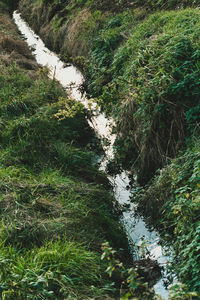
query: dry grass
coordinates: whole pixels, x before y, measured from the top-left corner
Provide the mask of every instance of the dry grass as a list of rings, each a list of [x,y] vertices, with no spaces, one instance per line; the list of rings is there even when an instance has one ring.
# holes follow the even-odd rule
[[[186,132],[185,125],[185,117],[183,109],[178,112],[176,106],[168,104],[170,108],[171,115],[171,119],[166,120],[169,124],[165,129],[161,128],[159,123],[160,121],[159,116],[154,113],[154,118],[151,119],[148,126],[144,123],[148,120],[145,119],[141,121],[141,118],[137,116],[137,105],[131,96],[121,105],[121,116],[118,120],[117,128],[120,129],[120,137],[125,139],[128,135],[130,140],[125,147],[128,147],[131,152],[136,155],[134,163],[131,167],[133,171],[136,169],[138,174],[138,179],[141,183],[151,170],[153,171],[160,168],[167,163],[170,157],[175,157],[180,147],[184,140]],[[130,150],[132,146],[134,149]],[[150,114],[153,114],[151,111]]]
[[[72,19],[67,22],[56,31],[54,31],[53,26],[53,20],[43,25],[40,30],[40,35],[45,41],[48,46],[56,51],[61,52],[61,51],[67,55],[74,57],[85,55],[87,55],[88,51],[88,43],[87,46],[84,42],[84,40],[79,38],[79,35],[82,30],[83,24],[91,17],[91,13],[86,8],[80,13],[76,14]],[[40,23],[42,18],[41,13],[41,9],[39,6],[35,11],[36,20],[38,18]],[[32,24],[36,30],[37,24]],[[47,13],[45,18],[49,18]]]
[[[14,39],[10,37],[6,36],[1,36],[0,39],[0,45],[1,49],[7,53],[11,54],[14,50],[17,53],[22,55],[26,57],[27,58],[33,58],[31,52],[27,46],[22,40]]]
[[[1,32],[5,32],[7,34],[11,33],[9,34],[15,35],[17,33],[17,29],[15,25],[11,20],[8,15],[4,14],[5,15],[0,15],[0,30]]]
[[[19,38],[16,26],[11,20],[9,16],[7,15],[1,15],[0,18],[0,53],[1,59],[5,65],[9,66],[15,63],[21,68],[27,70],[34,71],[38,69],[38,66],[35,61],[30,49],[29,48],[25,42],[20,39]],[[33,72],[29,72],[32,73],[33,76]]]
[[[67,40],[65,40],[64,45],[64,47],[69,49],[68,51],[70,52],[73,57],[79,56],[82,55],[86,55],[88,51],[88,49],[85,49],[85,46],[83,42],[82,42],[78,39],[78,35],[80,32],[82,24],[88,20],[91,16],[91,12],[90,12],[86,9],[84,9],[72,20],[68,26],[67,35]],[[62,29],[61,27],[61,31],[62,33]]]

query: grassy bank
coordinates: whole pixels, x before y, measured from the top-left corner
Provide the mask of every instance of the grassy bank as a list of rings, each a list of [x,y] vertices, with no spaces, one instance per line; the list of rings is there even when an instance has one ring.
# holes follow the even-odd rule
[[[19,6],[24,16],[45,41],[47,45],[61,54],[63,58],[71,60],[82,67],[86,77],[86,89],[89,97],[94,98],[104,111],[115,118],[117,138],[115,145],[116,155],[116,162],[137,173],[138,181],[144,184],[150,179],[157,169],[161,168],[167,163],[168,159],[176,156],[181,147],[185,145],[185,138],[190,135],[192,126],[199,121],[199,62],[199,8],[182,9],[184,7],[198,6],[199,2],[185,1],[181,6],[180,1],[156,1],[134,2],[134,7],[127,1],[104,3],[97,1],[70,1],[67,5],[65,1],[57,2],[36,1],[22,0]],[[172,8],[174,7],[181,9],[166,11],[160,11],[161,8]]]
[[[190,135],[191,129],[199,120],[199,69],[198,65],[199,41],[197,37],[199,25],[199,9],[187,9],[186,10],[157,12],[149,15],[143,21],[137,19],[142,16],[137,12],[120,14],[109,20],[93,43],[91,52],[90,63],[87,69],[88,83],[88,92],[90,96],[95,98],[103,109],[114,116],[116,123],[117,140],[115,144],[116,158],[123,166],[137,173],[138,181],[143,184],[147,182],[157,170],[166,164],[169,158],[176,156],[180,148],[185,145],[185,138]]]
[[[100,173],[94,163],[95,154],[91,147],[94,143],[95,137],[87,122],[87,113],[81,104],[76,106],[78,110],[74,113],[74,103],[56,82],[48,79],[46,70],[39,68],[25,43],[20,39],[15,26],[5,12],[8,7],[1,1],[0,30],[0,144],[0,219],[1,224],[0,237],[0,295],[5,299],[105,299],[116,292],[105,272],[106,264],[101,259],[101,243],[107,239],[116,248],[123,246],[127,250],[127,241],[119,224],[118,213],[113,207],[113,199],[109,189],[109,184],[104,174]],[[66,108],[70,116],[63,119],[57,118],[57,113]]]

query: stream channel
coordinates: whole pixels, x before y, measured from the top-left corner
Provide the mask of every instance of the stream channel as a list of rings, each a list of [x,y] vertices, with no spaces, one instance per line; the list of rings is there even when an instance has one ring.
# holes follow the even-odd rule
[[[142,217],[136,217],[134,213],[135,209],[135,204],[131,203],[130,199],[131,197],[131,192],[129,186],[129,179],[128,175],[125,171],[120,174],[108,177],[113,187],[114,195],[120,206],[123,207],[128,206],[129,208],[122,212],[121,222],[123,223],[130,245],[130,250],[132,245],[138,245],[138,249],[143,243],[148,244],[145,246],[148,251],[148,255],[150,258],[158,261],[159,265],[164,266],[166,265],[169,258],[163,254],[163,250],[159,243],[160,238],[158,234],[154,229],[153,231],[149,230]],[[64,88],[70,92],[71,96],[78,101],[81,101],[87,108],[89,104],[88,100],[80,93],[79,88],[85,79],[77,68],[72,65],[68,66],[60,60],[58,56],[47,48],[45,46],[43,42],[22,19],[19,13],[16,10],[13,15],[13,18],[19,30],[31,49],[39,65],[47,67],[49,70],[49,77],[54,78],[60,82]],[[100,113],[93,103],[93,116],[91,121],[89,121],[90,126],[95,130],[98,136],[102,139],[106,138],[109,142],[109,147],[102,144],[105,152],[105,155],[101,162],[100,168],[104,169],[108,161],[113,155],[113,144],[116,137],[110,133],[110,125],[112,121],[105,118],[104,114]],[[165,287],[164,283],[165,277],[165,273],[163,270],[163,276],[154,286],[155,292],[163,298],[161,299],[168,299],[169,292]]]

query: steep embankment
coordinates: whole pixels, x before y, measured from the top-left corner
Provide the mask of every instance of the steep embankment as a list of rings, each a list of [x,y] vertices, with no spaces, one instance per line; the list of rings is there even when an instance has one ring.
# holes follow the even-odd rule
[[[0,295],[5,299],[82,299],[95,298],[106,299],[108,294],[114,295],[115,289],[110,287],[112,282],[105,274],[106,265],[101,259],[101,245],[103,241],[108,240],[116,247],[123,245],[127,250],[127,241],[118,222],[117,211],[113,212],[113,202],[106,177],[100,173],[94,163],[94,155],[91,146],[95,140],[94,134],[87,123],[87,113],[81,104],[74,103],[54,80],[48,79],[47,70],[39,68],[25,42],[21,40],[16,27],[8,16],[6,4],[0,1],[0,142],[0,218],[1,222],[0,241]],[[55,114],[63,109],[68,109],[68,117],[59,120]]]
[[[200,185],[199,133],[200,93],[200,68],[199,64],[200,54],[200,12],[198,7],[200,1],[142,1],[58,1],[39,1],[21,0],[20,9],[26,19],[41,36],[51,48],[61,53],[63,57],[73,59],[83,68],[86,77],[87,93],[98,102],[102,109],[115,118],[117,138],[115,145],[116,153],[116,162],[137,173],[139,182],[146,183],[154,176],[156,170],[168,165],[146,188],[140,189],[134,195],[143,211],[156,221],[169,243],[174,242],[174,270],[178,275],[179,279],[186,283],[191,290],[200,291],[199,274],[199,217],[200,211],[199,189]],[[181,300],[185,297],[182,291]],[[174,157],[178,159],[170,160]]]

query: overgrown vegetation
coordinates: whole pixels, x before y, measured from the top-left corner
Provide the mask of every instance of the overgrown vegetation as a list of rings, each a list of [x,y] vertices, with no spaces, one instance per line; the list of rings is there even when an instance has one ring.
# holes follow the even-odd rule
[[[130,0],[112,0],[110,1],[106,0],[100,1],[102,0],[94,0],[96,1],[88,0],[73,0],[69,1],[63,0],[59,1],[55,0],[51,1],[52,0],[39,0],[40,3],[55,5],[59,4],[62,8],[68,6],[72,8],[77,7],[81,8],[84,7],[91,7],[100,8],[105,11],[106,10],[114,10],[127,8],[140,7],[146,7],[149,9],[166,9],[183,8],[189,6],[198,6],[200,3],[198,0],[187,0],[183,1],[179,0],[172,0],[168,1],[164,0],[146,0],[148,1],[141,0],[137,0],[133,2]]]
[[[125,2],[120,2],[122,10],[114,12],[107,5],[103,14],[98,7],[98,2],[95,2],[96,8],[93,7],[94,2],[59,2],[62,8],[55,3],[51,3],[44,9],[39,5],[32,15],[31,9],[24,9],[28,4],[28,0],[22,0],[20,5],[23,15],[39,30],[38,24],[43,23],[43,29],[39,31],[49,46],[60,52],[65,59],[71,56],[83,55],[89,57],[89,61],[78,60],[85,72],[88,96],[94,98],[99,104],[103,110],[114,117],[116,124],[116,132],[118,137],[115,145],[117,161],[125,167],[136,171],[139,182],[146,183],[157,169],[165,165],[170,157],[174,157],[185,142],[185,137],[190,135],[191,127],[198,121],[199,109],[199,15],[199,9],[184,9],[173,11],[165,11],[152,13],[150,9],[150,3],[143,4],[134,9],[126,9]],[[179,5],[177,1],[168,3]],[[191,5],[188,1],[184,6]],[[156,9],[156,3],[151,3]],[[113,8],[117,6],[113,3]]]
[[[145,213],[151,217],[165,236],[168,243],[174,245],[174,257],[173,270],[185,285],[177,285],[171,293],[171,299],[189,299],[196,296],[188,293],[188,288],[195,292],[199,291],[199,195],[199,131],[195,131],[199,123],[200,103],[199,99],[200,89],[199,43],[200,14],[198,8],[200,1],[187,0],[183,1],[174,0],[144,1],[107,1],[40,1],[20,0],[20,8],[24,16],[40,34],[51,48],[57,51],[67,60],[74,60],[78,56],[78,63],[84,71],[86,78],[86,88],[88,96],[94,99],[105,112],[113,117],[116,125],[114,129],[117,135],[115,146],[115,163],[128,169],[137,174],[138,181],[144,185],[148,183],[146,187],[140,188],[134,194],[134,198]]]
[[[175,12],[160,12],[147,17],[142,23],[135,22],[134,31],[127,30],[127,38],[125,42],[122,35],[123,29],[127,27],[127,18],[130,23],[130,16],[126,14],[120,15],[109,21],[94,42],[91,53],[88,73],[88,91],[91,96],[95,97],[103,109],[115,116],[117,136],[116,147],[117,157],[123,165],[137,171],[138,181],[143,183],[148,181],[156,170],[161,167],[167,162],[168,158],[176,155],[178,150],[183,145],[186,136],[190,134],[190,129],[199,119],[199,60],[198,56],[199,50],[199,43],[196,37],[199,26],[199,11],[189,9]]]

